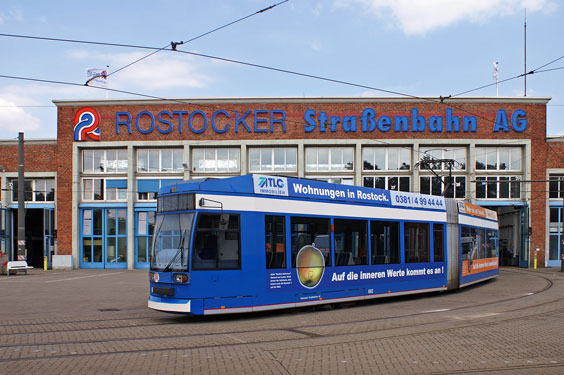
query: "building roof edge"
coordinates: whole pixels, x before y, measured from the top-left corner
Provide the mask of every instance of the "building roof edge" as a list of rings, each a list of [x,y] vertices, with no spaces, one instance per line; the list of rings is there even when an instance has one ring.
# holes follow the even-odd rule
[[[219,104],[256,103],[398,103],[403,102],[414,103],[439,102],[450,103],[512,103],[545,104],[551,100],[551,97],[499,97],[459,97],[455,98],[437,97],[233,97],[197,98],[174,98],[152,99],[96,99],[86,100],[82,99],[72,100],[52,100],[57,107],[80,106],[94,105],[99,106],[124,105],[144,105],[167,104]]]

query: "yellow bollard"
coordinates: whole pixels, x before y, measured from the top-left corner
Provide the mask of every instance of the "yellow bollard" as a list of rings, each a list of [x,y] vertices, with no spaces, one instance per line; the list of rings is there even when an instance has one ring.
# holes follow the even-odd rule
[[[45,272],[48,268],[48,261],[46,255],[44,258],[44,262],[43,264]]]
[[[534,268],[536,271],[537,267],[537,252],[535,252],[534,257]]]

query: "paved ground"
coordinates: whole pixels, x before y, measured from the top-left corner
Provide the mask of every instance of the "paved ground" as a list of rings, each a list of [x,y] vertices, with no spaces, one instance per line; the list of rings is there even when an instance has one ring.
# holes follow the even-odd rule
[[[185,317],[154,312],[146,308],[147,271],[109,271],[95,270],[49,271],[32,270],[28,276],[0,276],[0,374],[143,374],[253,373],[294,374],[353,374],[451,374],[456,373],[487,374],[564,374],[564,274],[555,270],[527,270],[504,267],[496,280],[455,292],[388,299],[353,305],[217,317]]]

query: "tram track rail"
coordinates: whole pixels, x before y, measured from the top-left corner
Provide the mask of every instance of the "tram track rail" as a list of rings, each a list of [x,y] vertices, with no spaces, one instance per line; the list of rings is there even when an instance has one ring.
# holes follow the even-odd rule
[[[154,314],[148,314],[143,316],[133,317],[124,316],[116,317],[107,317],[102,316],[90,319],[80,319],[66,318],[58,320],[51,320],[47,322],[18,323],[18,327],[28,327],[50,325],[64,325],[81,324],[105,322],[125,322],[145,320],[155,321]],[[503,299],[475,304],[449,308],[448,311],[456,311],[470,308],[479,307],[519,300],[525,298],[540,294],[550,289],[553,285],[552,280],[547,277],[534,275],[545,280],[545,286],[533,292]],[[424,311],[406,314],[359,320],[351,320],[341,323],[358,323],[392,319],[410,318],[435,312],[442,312],[447,310],[439,311]],[[109,325],[102,328],[107,329],[141,327],[148,327],[170,325],[185,323],[174,319],[156,323],[137,325],[130,324],[126,326],[114,325]],[[363,301],[353,303],[353,305],[360,305],[373,304],[390,302],[396,299],[406,299],[421,298],[427,296],[426,294],[420,294]],[[9,334],[34,334],[64,332],[96,330],[101,329],[100,327],[94,327],[92,328],[53,330],[40,330],[17,332],[12,332]],[[219,319],[225,319],[225,316],[207,317],[182,317],[177,320],[182,320],[189,319],[197,322],[202,321],[208,322]],[[255,313],[244,313],[243,317],[251,317],[260,314],[261,316],[296,311],[296,308],[278,311]],[[308,310],[325,309],[327,305],[320,305],[320,306],[309,308],[298,308],[298,311]],[[13,327],[13,322],[8,322],[4,323],[0,323],[0,335],[2,327]],[[445,293],[452,293],[450,292],[434,292],[433,295],[440,296]],[[479,288],[482,284],[478,284],[466,288]],[[503,272],[516,273],[521,273],[517,271],[505,270]],[[327,324],[311,325],[317,327],[327,326]],[[488,281],[493,283],[496,279]],[[459,289],[456,291],[462,291],[465,289]],[[564,298],[554,301],[564,300]],[[347,303],[341,305],[347,305]]]
[[[102,316],[90,319],[85,319],[65,318],[58,320],[51,320],[47,322],[39,322],[25,323],[17,322],[18,326],[23,327],[59,324],[88,323],[115,321],[150,320],[154,320],[154,314],[150,314],[136,317],[126,316],[109,318]],[[460,306],[449,309],[449,311],[454,311],[464,309],[471,307],[481,307],[493,304],[518,300],[542,293],[551,288],[553,283],[548,277],[538,276],[547,282],[544,287],[531,293],[489,302],[485,302],[468,306]],[[350,303],[344,303],[340,305],[355,304],[375,304],[389,301],[393,299],[410,298],[415,298],[430,295],[428,294],[419,294],[417,295],[412,295],[393,297],[389,297]],[[277,311],[273,311],[261,313],[245,313],[246,316],[255,316],[258,314],[276,314],[282,311],[307,310],[322,308],[327,305],[319,305],[322,307],[304,308],[293,308]],[[406,318],[430,313],[427,311],[408,314],[396,315],[392,317],[385,317],[374,319],[367,319],[363,321],[397,318]],[[224,319],[223,316],[212,317],[208,316],[204,317],[190,317],[190,319],[208,321],[212,319]],[[173,324],[179,324],[175,321],[171,321],[145,325],[148,326],[155,326]],[[47,333],[58,332],[53,330],[47,331],[28,331],[14,334],[43,333]],[[0,323],[0,334],[2,327],[12,327],[14,322]],[[452,292],[434,292],[430,294],[439,296],[442,294]],[[504,272],[517,273],[521,272],[504,269]],[[479,287],[484,284],[478,284],[466,288],[472,288]],[[114,326],[106,328],[120,328],[120,326]],[[487,281],[492,283],[495,279]],[[360,321],[348,321],[351,322],[362,322]],[[465,289],[457,289],[460,291]]]
[[[25,360],[35,360],[72,357],[124,354],[147,353],[147,349],[83,353],[70,351],[66,353],[51,353],[39,356],[40,349],[35,349],[36,356],[22,356],[18,358],[2,358],[2,352],[6,353],[11,350],[17,350],[21,353],[26,348],[39,348],[60,345],[73,346],[95,344],[104,344],[140,341],[144,340],[151,341],[181,339],[194,339],[206,337],[231,337],[232,341],[208,345],[163,346],[151,348],[151,352],[160,352],[172,350],[184,350],[184,351],[222,348],[245,345],[270,345],[295,343],[289,346],[293,350],[306,347],[297,343],[307,340],[327,339],[340,337],[339,343],[343,344],[349,341],[360,342],[364,340],[374,340],[374,336],[363,339],[357,335],[368,335],[379,332],[377,339],[382,340],[386,339],[427,334],[487,325],[493,325],[517,319],[527,319],[539,314],[532,312],[521,316],[486,319],[471,319],[464,322],[453,320],[434,320],[412,324],[401,324],[388,328],[378,328],[355,331],[344,329],[345,332],[330,334],[320,334],[308,331],[324,327],[335,326],[335,324],[318,324],[298,325],[266,329],[244,330],[225,332],[196,333],[173,335],[156,335],[140,337],[122,337],[110,339],[88,340],[62,340],[9,345],[0,345],[0,362],[9,362]],[[533,293],[479,304],[460,306],[449,310],[435,311],[439,313],[449,313],[477,307],[500,304],[543,293],[549,290],[553,285],[552,281],[547,277],[534,274],[535,277],[542,277],[545,281],[545,285]],[[371,323],[417,317],[423,315],[433,315],[427,311],[395,316],[346,321],[337,324],[345,328],[354,324]],[[259,340],[248,342],[237,338],[237,336],[263,334],[267,332],[274,333],[291,333],[302,337],[275,338],[267,340]],[[138,325],[106,327],[96,329],[143,329],[149,326],[178,325],[186,323],[175,319],[150,325]],[[512,313],[563,301],[564,298],[558,298],[531,305],[505,310],[503,314]],[[23,332],[18,334],[56,333],[61,332],[87,332],[95,328],[70,330],[34,332]],[[396,331],[417,328],[421,332],[407,332],[400,334]],[[306,346],[310,348],[327,344],[310,342]],[[434,325],[443,325],[446,324],[452,326],[431,328]],[[552,312],[563,311],[563,307],[551,310]],[[118,317],[115,321],[123,321],[126,317]],[[100,318],[85,321],[100,322]],[[348,335],[357,337],[343,340]],[[195,323],[206,319],[195,319]],[[142,316],[135,319],[144,319]],[[82,319],[79,323],[86,322]]]

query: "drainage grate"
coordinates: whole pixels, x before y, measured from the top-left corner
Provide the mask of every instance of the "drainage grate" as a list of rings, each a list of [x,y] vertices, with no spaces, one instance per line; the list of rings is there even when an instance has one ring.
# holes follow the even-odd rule
[[[103,309],[98,309],[98,311],[103,312],[119,311],[120,311],[120,309],[114,308],[101,308]]]

